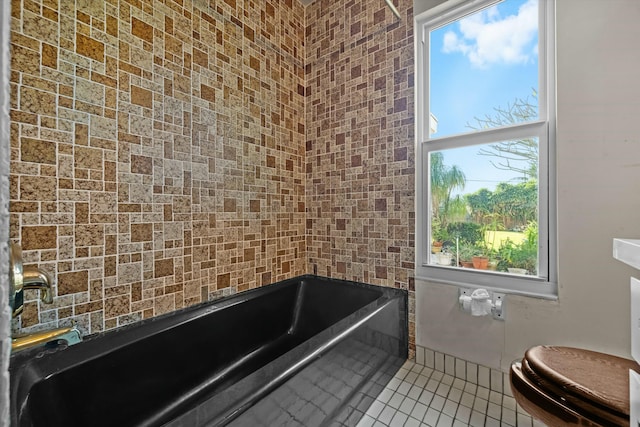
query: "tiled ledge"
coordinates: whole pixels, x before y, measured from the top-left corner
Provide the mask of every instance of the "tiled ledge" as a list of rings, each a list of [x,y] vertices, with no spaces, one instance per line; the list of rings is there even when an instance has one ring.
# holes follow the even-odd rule
[[[625,239],[615,238],[613,241],[613,257],[618,260],[627,264],[637,269],[640,269],[640,239]]]
[[[416,363],[433,369],[463,380],[509,396],[513,396],[511,390],[508,374],[501,371],[480,365],[420,346],[416,346]]]

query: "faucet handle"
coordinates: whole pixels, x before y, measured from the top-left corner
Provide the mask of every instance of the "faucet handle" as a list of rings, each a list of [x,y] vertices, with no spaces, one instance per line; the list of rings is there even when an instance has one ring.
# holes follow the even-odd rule
[[[9,302],[12,309],[13,317],[15,317],[22,312],[23,304],[23,276],[22,253],[20,245],[10,242],[9,246],[10,266],[9,295]]]
[[[35,289],[40,291],[40,298],[43,303],[51,304],[53,301],[53,296],[51,286],[52,281],[50,275],[45,271],[41,270],[35,266],[30,265],[23,267],[23,289]]]
[[[12,242],[10,244],[10,274],[9,301],[14,317],[18,316],[22,311],[23,307],[23,293],[24,289],[35,289],[40,291],[40,298],[43,303],[51,304],[53,301],[53,296],[51,286],[52,281],[50,275],[45,271],[39,269],[35,266],[23,266],[21,246]]]

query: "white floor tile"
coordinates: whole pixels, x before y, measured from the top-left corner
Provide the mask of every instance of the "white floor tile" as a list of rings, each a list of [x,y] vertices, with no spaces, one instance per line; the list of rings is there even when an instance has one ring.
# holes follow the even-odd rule
[[[419,420],[421,422],[424,417],[427,411],[428,407],[428,406],[423,404],[419,402],[417,402],[412,411],[410,415],[410,416]],[[515,414],[514,412],[514,416],[515,418]]]
[[[418,399],[422,393],[424,387],[414,384],[411,389],[407,395],[410,399],[411,398],[415,400],[419,400]]]
[[[453,423],[453,418],[445,414],[441,414],[436,425],[436,427],[452,427]]]
[[[370,416],[365,414],[358,423],[356,427],[372,427],[376,420]]]
[[[486,419],[485,415],[479,412],[475,411],[473,411],[470,418],[469,425],[473,427],[484,427],[485,417]]]
[[[406,360],[404,364],[401,369],[404,369],[408,371],[412,369],[416,364],[415,362],[411,360]]]
[[[460,404],[466,406],[472,409],[475,398],[475,395],[470,393],[464,392],[461,399]]]
[[[463,394],[462,390],[456,388],[452,388],[449,393],[447,397],[448,399],[459,403],[461,399]]]
[[[465,406],[459,405],[461,406],[458,406],[455,418],[465,423],[468,423],[470,419],[472,411],[471,408]]]
[[[399,410],[404,413],[406,414],[410,414],[414,407],[416,403],[416,401],[408,397],[404,399],[404,400],[400,406]]]
[[[495,391],[491,391],[489,395],[489,401],[498,405],[502,405],[503,395],[500,393]]]
[[[368,409],[366,414],[374,418],[377,418],[380,413],[381,413],[385,406],[386,405],[382,402],[378,400],[375,400]]]
[[[405,422],[404,427],[420,427],[421,423],[421,422],[414,418],[411,418],[411,417]]]
[[[507,396],[503,396],[503,401],[502,406],[515,412],[516,410],[516,403],[514,398],[512,397]]]
[[[424,364],[415,363],[411,369],[410,371],[412,372],[416,372],[418,374],[421,372],[424,367]]]
[[[450,357],[450,356],[424,349],[422,360],[431,366],[408,362],[404,365],[389,382],[356,426],[359,427],[548,427],[534,420],[518,405],[508,389],[508,376],[499,371]]]
[[[490,417],[487,417],[485,420],[485,427],[500,427],[500,421]]]
[[[517,421],[516,412],[503,406],[502,411],[502,419],[501,417],[502,422],[514,427],[517,425]]]
[[[456,411],[457,411],[458,403],[451,400],[447,399],[442,410],[442,412],[452,417],[452,418],[455,417]]]
[[[458,377],[459,378],[455,378],[453,383],[453,387],[462,390],[464,390],[466,383],[464,380]]]
[[[422,388],[426,385],[428,381],[428,377],[422,374],[420,374],[416,380],[414,384],[414,386],[416,386]]]
[[[435,392],[440,384],[440,381],[432,378],[433,379],[430,379],[424,389],[432,392]]]
[[[517,414],[517,426],[520,427],[532,427],[532,421],[531,417],[523,414]]]
[[[433,398],[434,394],[433,392],[426,390],[425,389],[418,400],[420,402],[428,406],[431,402]]]
[[[438,382],[442,380],[445,375],[442,371],[440,371],[434,370],[430,378],[433,379],[437,380]]]
[[[487,406],[488,402],[482,398],[476,397],[475,401],[474,402],[473,410],[479,412],[483,414],[486,414]]]
[[[423,420],[423,423],[425,423],[430,426],[435,427],[438,419],[441,413],[433,408],[429,408]]]
[[[402,382],[399,386],[396,391],[404,395],[407,395],[412,386],[412,383],[406,381],[402,381]]]
[[[425,366],[420,374],[429,378],[435,371],[434,369],[427,366]]]
[[[431,407],[438,411],[441,411],[443,407],[445,402],[445,398],[441,396],[437,395],[435,395],[430,404],[430,408]]]
[[[393,389],[389,388],[385,388],[376,399],[386,404],[393,396],[396,393]]]
[[[477,390],[477,385],[467,382],[464,388],[464,391],[473,394],[475,394]]]
[[[387,425],[389,425],[390,422],[393,417],[397,411],[393,408],[389,406],[386,406],[381,413],[377,418],[380,421]]]
[[[475,394],[476,394],[476,396],[486,400],[490,399],[489,398],[489,389],[482,387],[478,387],[478,388]]]
[[[397,373],[396,373],[394,377],[401,380],[405,378],[405,377],[409,372],[409,370],[403,367],[404,368],[399,369]]]
[[[406,414],[401,412],[397,412],[391,421],[390,426],[391,427],[402,427],[408,419],[408,415]]]
[[[400,406],[405,397],[405,396],[401,394],[396,392],[392,397],[387,404],[395,409],[399,409]]]
[[[359,420],[357,427],[371,427],[376,421],[376,419],[366,414]]]
[[[413,384],[417,378],[419,374],[413,371],[412,371],[407,374],[407,375],[404,379],[404,381],[409,382],[407,383]]]
[[[436,390],[436,394],[445,397],[448,395],[449,391],[451,388],[452,387],[448,385],[441,382]]]
[[[501,419],[501,406],[495,404],[491,402],[488,403],[487,414],[488,416],[496,419],[499,420]]]
[[[443,383],[451,386],[455,380],[455,377],[451,375],[447,374],[446,374],[442,377],[441,382]]]
[[[401,383],[402,381],[403,380],[398,377],[394,377],[394,378],[390,380],[386,387],[395,391]]]

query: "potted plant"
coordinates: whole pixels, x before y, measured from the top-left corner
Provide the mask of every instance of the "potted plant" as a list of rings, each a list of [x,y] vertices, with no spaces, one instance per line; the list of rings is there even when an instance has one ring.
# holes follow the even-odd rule
[[[458,250],[458,259],[461,266],[467,268],[473,268],[473,264],[472,260],[473,256],[477,254],[477,248],[472,244],[464,241],[459,243]]]
[[[432,248],[431,246],[432,253],[436,254],[442,251],[444,245],[450,238],[449,234],[446,229],[442,227],[439,221],[434,220],[431,226]]]
[[[486,270],[488,267],[489,259],[487,256],[481,255],[476,255],[472,257],[472,260],[473,268],[477,269]]]
[[[453,260],[453,256],[450,252],[446,251],[442,251],[442,252],[435,254],[435,256],[436,260],[439,265],[447,266],[451,266],[452,260]]]
[[[489,257],[492,253],[491,249],[487,245],[484,240],[477,243],[476,246],[476,255],[472,257],[472,260],[474,268],[484,270],[488,268],[489,261]]]
[[[498,269],[502,271],[507,271],[513,274],[536,274],[537,268],[537,229],[535,224],[530,224],[525,232],[526,239],[519,243],[515,243],[508,239],[503,243],[499,251],[501,258]]]
[[[507,268],[510,273],[519,274],[535,274],[537,267],[537,248],[529,246],[526,241],[521,244],[516,246],[512,254],[508,268]]]

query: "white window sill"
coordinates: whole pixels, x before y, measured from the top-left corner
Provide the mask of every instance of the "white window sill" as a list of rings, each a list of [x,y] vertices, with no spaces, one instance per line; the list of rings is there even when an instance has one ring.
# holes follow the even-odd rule
[[[484,288],[491,291],[513,295],[517,295],[550,300],[558,300],[557,283],[548,281],[542,278],[531,276],[523,276],[505,273],[486,271],[481,272],[456,268],[431,265],[423,265],[415,270],[415,278],[422,281],[433,282],[467,288]]]

